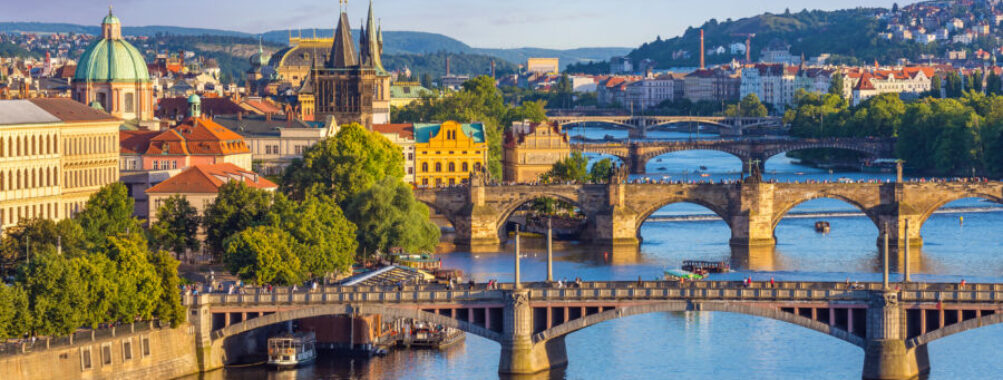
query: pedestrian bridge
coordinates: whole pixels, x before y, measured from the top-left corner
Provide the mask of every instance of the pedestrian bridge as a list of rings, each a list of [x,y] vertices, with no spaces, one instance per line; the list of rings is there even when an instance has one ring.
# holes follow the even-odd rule
[[[879,283],[782,282],[774,284],[755,282],[748,286],[738,281],[712,281],[700,282],[626,282],[586,282],[578,286],[559,288],[547,283],[502,284],[490,289],[482,284],[450,290],[440,285],[396,286],[323,287],[314,290],[292,291],[285,289],[247,294],[205,294],[185,297],[184,304],[190,308],[206,368],[216,368],[228,362],[224,342],[246,332],[288,321],[327,315],[383,315],[385,319],[409,318],[451,327],[501,343],[500,373],[534,373],[567,363],[564,337],[571,333],[610,320],[648,313],[689,311],[737,313],[778,320],[807,328],[862,348],[865,353],[864,378],[909,378],[929,370],[926,344],[940,338],[1003,321],[1003,284],[980,284],[906,283],[887,290]]]

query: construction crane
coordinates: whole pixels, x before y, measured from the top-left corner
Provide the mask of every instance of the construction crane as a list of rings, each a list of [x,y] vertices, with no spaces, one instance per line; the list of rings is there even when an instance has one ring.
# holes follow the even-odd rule
[[[745,50],[746,56],[745,63],[751,63],[751,39],[757,35],[754,33],[732,33],[731,36],[742,37],[746,37],[745,45],[746,51]]]

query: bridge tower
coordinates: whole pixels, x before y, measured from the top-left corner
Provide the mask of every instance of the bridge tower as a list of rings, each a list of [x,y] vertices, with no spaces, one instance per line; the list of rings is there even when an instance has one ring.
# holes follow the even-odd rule
[[[749,247],[774,246],[776,242],[773,231],[774,197],[775,184],[763,182],[760,175],[755,174],[740,184],[740,191],[738,209],[733,211],[731,217],[731,226],[732,236],[729,243],[733,246]]]
[[[608,204],[604,211],[596,213],[594,225],[594,242],[598,244],[613,247],[640,247],[640,241],[636,232],[639,225],[644,220],[639,220],[639,213],[627,206],[626,197],[626,186],[623,179],[627,174],[623,171],[619,173],[621,180],[613,180],[607,186]]]
[[[906,336],[905,312],[899,300],[899,292],[884,290],[872,292],[868,304],[866,315],[866,340],[864,364],[862,374],[862,379],[911,379],[929,371],[929,355],[925,344],[911,348],[907,347],[905,340]]]
[[[564,336],[557,337],[539,342],[534,342],[532,334],[533,328],[533,316],[532,309],[529,304],[530,292],[526,289],[518,289],[507,293],[503,321],[503,336],[501,344],[502,349],[499,365],[499,373],[519,375],[532,374],[567,365],[567,357]]]

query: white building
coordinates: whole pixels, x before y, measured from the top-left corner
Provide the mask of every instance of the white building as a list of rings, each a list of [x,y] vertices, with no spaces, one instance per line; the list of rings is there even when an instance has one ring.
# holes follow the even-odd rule
[[[898,93],[903,98],[911,98],[918,97],[921,93],[931,90],[931,79],[935,72],[933,67],[906,67],[899,70],[882,70],[848,72],[843,83],[851,89],[847,97],[852,100],[852,104],[856,105],[865,100],[884,93]]]
[[[652,108],[665,101],[677,99],[682,92],[683,83],[681,78],[673,74],[662,74],[656,77],[652,76],[648,77],[642,80],[631,83],[626,87],[627,106],[633,105],[634,107],[642,109]]]
[[[572,76],[568,79],[570,79],[572,83],[573,91],[579,93],[595,93],[597,88],[597,81],[595,77],[589,76]]]

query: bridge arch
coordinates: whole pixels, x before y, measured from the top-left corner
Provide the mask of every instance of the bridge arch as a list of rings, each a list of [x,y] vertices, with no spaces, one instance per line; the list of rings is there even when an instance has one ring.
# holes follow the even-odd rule
[[[413,307],[399,307],[375,304],[358,305],[342,304],[331,304],[281,311],[253,318],[212,331],[211,336],[212,341],[220,341],[233,336],[274,324],[307,318],[334,315],[371,314],[380,314],[390,319],[413,319],[453,328],[498,342],[502,341],[502,335],[495,331],[447,316],[426,312]]]
[[[813,149],[832,149],[862,153],[874,157],[879,157],[893,153],[886,147],[878,146],[882,142],[874,141],[869,144],[859,139],[840,139],[824,140],[807,139],[803,140],[796,140],[795,144],[784,146],[781,144],[774,148],[766,149],[762,154],[764,164],[766,160],[778,155],[790,152]]]
[[[939,209],[952,202],[960,200],[973,198],[985,200],[999,204],[1003,204],[1003,195],[998,194],[994,195],[979,191],[974,191],[967,189],[963,189],[967,191],[960,192],[956,191],[950,192],[924,208],[920,214],[919,225],[920,231],[928,219]]]
[[[980,328],[1003,323],[1003,313],[997,313],[987,316],[970,319],[957,323],[946,326],[906,340],[906,347],[911,348],[923,345],[942,338]]]
[[[668,154],[683,152],[691,152],[702,151],[719,152],[727,154],[735,158],[739,161],[739,171],[745,170],[744,163],[749,159],[748,155],[740,151],[721,146],[710,145],[708,146],[681,147],[668,147],[648,152],[639,157],[640,164],[645,165],[645,166],[652,160]]]
[[[794,208],[806,202],[819,199],[834,199],[844,202],[853,206],[866,215],[872,222],[879,231],[881,224],[878,214],[858,201],[849,197],[840,194],[825,192],[820,192],[782,205],[777,209],[771,223],[771,232],[775,233],[776,228],[782,219]]]
[[[537,343],[564,336],[571,333],[597,324],[616,319],[637,315],[662,312],[697,311],[710,311],[743,314],[782,321],[806,328],[831,336],[862,348],[866,346],[865,339],[837,327],[794,314],[781,311],[776,309],[742,304],[729,304],[713,302],[697,303],[682,301],[671,301],[659,303],[628,306],[614,309],[572,320],[537,333],[533,335],[533,342]]]
[[[589,215],[579,200],[577,194],[573,196],[566,194],[562,194],[554,192],[542,192],[537,194],[525,195],[505,203],[499,211],[498,218],[495,222],[499,235],[500,235],[506,223],[519,208],[537,199],[546,198],[551,198],[568,203],[579,209],[587,218],[591,219],[594,215]]]

